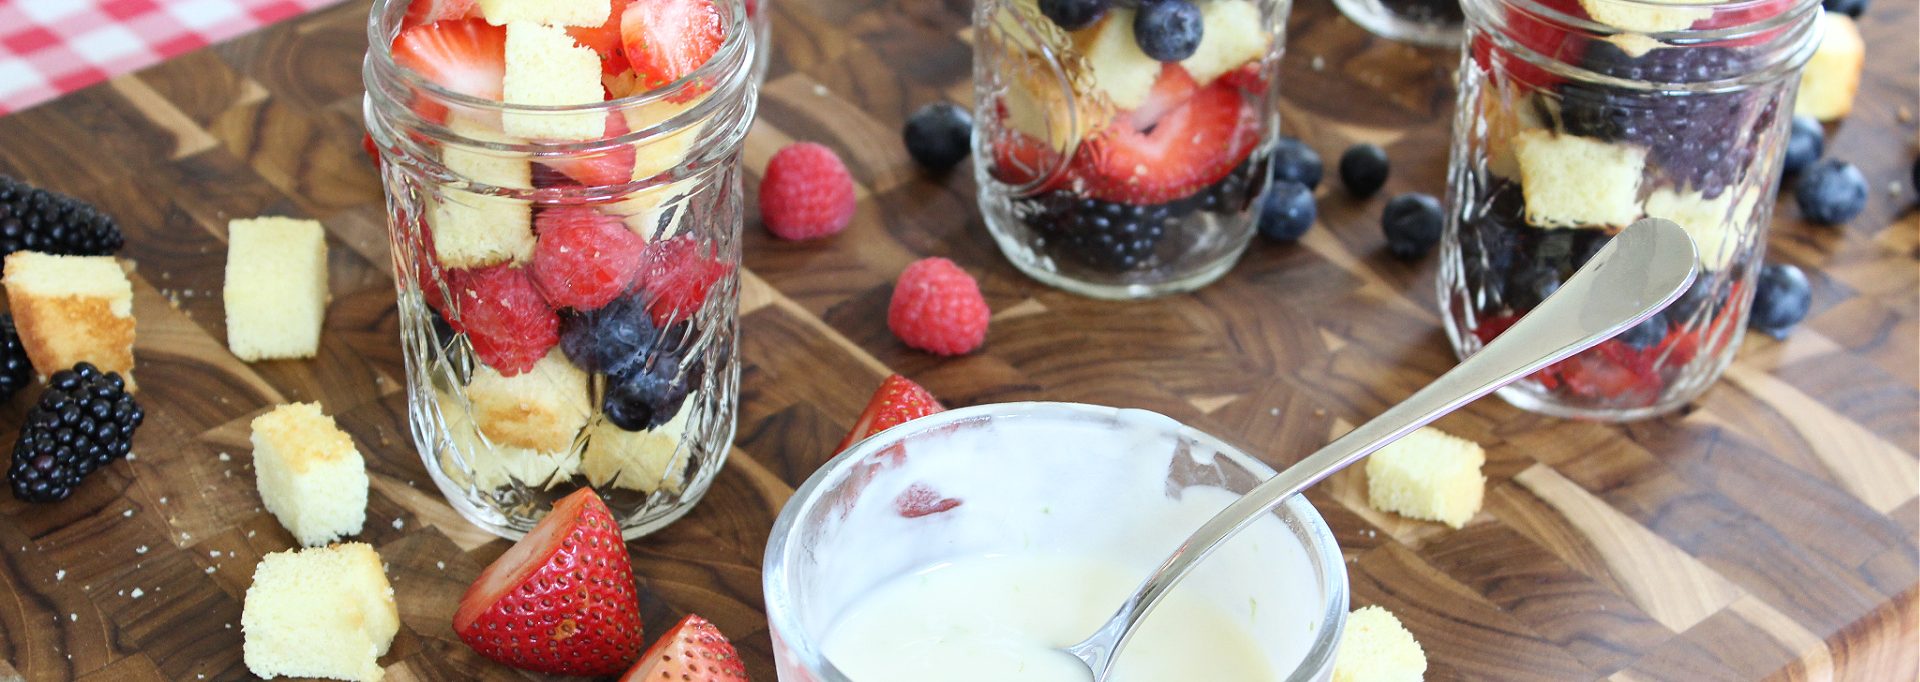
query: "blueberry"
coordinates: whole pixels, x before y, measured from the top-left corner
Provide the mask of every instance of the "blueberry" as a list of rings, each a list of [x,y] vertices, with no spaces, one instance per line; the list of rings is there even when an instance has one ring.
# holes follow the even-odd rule
[[[1810,308],[1811,297],[1809,281],[1798,267],[1789,264],[1766,264],[1758,274],[1754,298],[1747,323],[1750,329],[1783,339],[1789,331],[1806,317]]]
[[[611,378],[602,404],[607,419],[617,427],[630,432],[655,428],[671,420],[678,412],[684,399],[701,380],[705,364],[697,358],[683,369],[682,361],[674,353],[661,353],[650,356],[647,363],[628,374]]]
[[[1090,26],[1103,16],[1109,5],[1108,0],[1038,0],[1038,10],[1051,21],[1064,30],[1073,31]]]
[[[1531,310],[1557,291],[1561,284],[1559,273],[1553,268],[1537,265],[1516,271],[1505,289],[1509,306],[1518,312]]]
[[[1343,183],[1353,196],[1361,198],[1369,197],[1381,188],[1389,176],[1390,166],[1388,157],[1383,149],[1376,145],[1362,142],[1349,148],[1343,154],[1339,163],[1339,172]]]
[[[654,325],[641,296],[632,294],[616,299],[600,309],[587,312],[566,312],[561,316],[560,343],[563,353],[579,368],[588,372],[601,372],[611,375],[627,373],[644,361],[646,355],[657,343],[661,336]]]
[[[1144,0],[1134,19],[1133,28],[1135,41],[1146,55],[1160,62],[1178,62],[1192,56],[1201,42],[1203,29],[1202,16],[1197,6],[1186,0]]]
[[[1827,11],[1848,16],[1857,19],[1863,14],[1868,5],[1868,0],[1823,0],[1823,6]]]
[[[1271,181],[1276,182],[1288,180],[1295,181],[1310,189],[1317,189],[1323,177],[1323,165],[1320,155],[1299,139],[1290,137],[1281,137],[1273,152],[1274,162]]]
[[[1860,170],[1852,164],[1836,159],[1826,159],[1818,162],[1804,171],[1795,186],[1796,201],[1804,218],[1815,223],[1834,225],[1846,223],[1864,210],[1868,196],[1867,182]]]
[[[1783,174],[1793,174],[1802,171],[1818,160],[1824,151],[1824,131],[1817,119],[1803,114],[1792,117],[1790,135],[1782,162]]]
[[[1407,193],[1393,197],[1387,204],[1382,215],[1382,227],[1386,237],[1389,250],[1394,256],[1403,260],[1418,259],[1430,250],[1440,239],[1444,219],[1440,202],[1432,196],[1421,193]]]
[[[1612,235],[1600,230],[1581,230],[1580,232],[1589,234],[1581,235],[1586,238],[1582,243],[1578,244],[1572,258],[1571,263],[1572,268],[1576,270],[1583,267],[1603,249],[1612,240]]]
[[[919,164],[934,171],[948,170],[966,158],[970,152],[972,127],[971,117],[967,110],[952,103],[940,102],[924,106],[910,116],[902,133],[908,154]]]
[[[1691,286],[1678,297],[1665,311],[1670,318],[1684,321],[1691,319],[1701,311],[1718,302],[1716,279],[1712,274],[1703,272],[1694,281]]]
[[[1298,241],[1311,227],[1318,213],[1311,190],[1294,181],[1279,181],[1272,184],[1262,202],[1257,224],[1259,233],[1265,238],[1277,241]]]
[[[1664,340],[1668,329],[1668,318],[1664,312],[1658,312],[1640,323],[1618,334],[1616,338],[1629,347],[1639,350],[1650,348]]]

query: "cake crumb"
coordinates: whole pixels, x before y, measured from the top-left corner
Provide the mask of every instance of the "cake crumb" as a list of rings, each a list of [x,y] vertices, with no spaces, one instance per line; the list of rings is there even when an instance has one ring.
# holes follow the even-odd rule
[[[217,567],[213,566],[209,566],[204,569],[204,573],[210,575],[216,572]]]
[[[66,573],[65,569],[60,569],[56,571],[55,578],[56,582],[63,580]]]
[[[1323,57],[1315,54],[1310,61],[1310,66],[1314,71],[1319,72],[1324,71],[1325,67],[1325,61]]]
[[[129,461],[134,461],[138,459],[137,453],[136,453],[130,451],[125,458]]]
[[[77,622],[78,619],[77,612],[71,613],[69,615],[70,622]]]
[[[439,570],[444,571],[446,566],[444,561],[436,561],[436,566]]]
[[[129,595],[131,597],[134,599],[138,599],[142,598],[145,594],[144,590],[140,588],[134,588]]]
[[[144,555],[149,551],[149,547],[146,545],[141,545],[135,549],[136,554],[140,555]]]
[[[813,92],[816,96],[825,97],[831,93],[825,85],[816,83],[813,87]]]
[[[220,556],[220,552],[217,550],[209,550],[209,558],[217,558]]]
[[[231,460],[231,457],[229,453],[223,451],[218,454],[219,461],[226,462]]]
[[[134,513],[133,509],[130,508],[123,511],[123,517],[131,517]]]
[[[163,496],[158,499],[160,504],[165,505],[168,503],[168,497]]]
[[[397,518],[393,521],[392,525],[394,529],[399,530],[404,527],[404,523],[403,519]]]

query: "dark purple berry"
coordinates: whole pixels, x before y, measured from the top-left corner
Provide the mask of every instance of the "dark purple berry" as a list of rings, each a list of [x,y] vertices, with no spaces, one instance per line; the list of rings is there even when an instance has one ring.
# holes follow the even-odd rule
[[[1267,239],[1286,242],[1297,241],[1312,227],[1318,212],[1311,190],[1294,181],[1280,181],[1273,183],[1262,201],[1257,224],[1259,233]]]
[[[1109,4],[1108,0],[1039,0],[1038,8],[1042,15],[1064,30],[1073,31],[1088,27],[1100,19],[1108,9]]]
[[[1836,159],[1826,159],[1818,162],[1803,172],[1795,186],[1796,201],[1803,217],[1812,222],[1829,225],[1844,224],[1860,214],[1865,209],[1869,192],[1866,179],[1859,169],[1850,163]]]
[[[935,171],[946,171],[969,156],[971,146],[972,120],[967,110],[952,103],[940,102],[924,106],[910,116],[902,133],[908,154],[922,166]]]
[[[1389,175],[1390,165],[1386,152],[1377,145],[1363,143],[1354,145],[1344,152],[1339,163],[1339,172],[1343,183],[1353,196],[1361,198],[1369,197],[1383,187]]]
[[[1403,260],[1415,260],[1427,253],[1438,241],[1441,235],[1444,219],[1440,202],[1432,196],[1420,193],[1407,193],[1393,197],[1387,204],[1383,212],[1382,225],[1389,251],[1396,257]]]
[[[1747,323],[1749,329],[1783,339],[1791,329],[1803,320],[1810,310],[1811,297],[1810,286],[1805,274],[1797,267],[1790,264],[1767,264],[1759,271],[1755,287],[1755,294]]]
[[[1134,38],[1143,53],[1160,62],[1178,62],[1192,56],[1201,42],[1203,30],[1202,15],[1197,6],[1187,0],[1143,0],[1134,18],[1133,29]]]

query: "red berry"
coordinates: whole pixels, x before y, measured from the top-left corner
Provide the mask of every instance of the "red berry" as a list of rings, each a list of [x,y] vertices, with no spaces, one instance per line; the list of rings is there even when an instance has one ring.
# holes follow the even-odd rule
[[[450,19],[461,19],[471,17],[475,10],[476,0],[412,0],[402,23],[403,29]]]
[[[941,355],[961,355],[977,349],[984,341],[989,323],[990,311],[974,278],[948,259],[935,257],[919,260],[907,267],[896,284],[888,310],[888,325],[895,335],[910,347]]]
[[[923,483],[916,482],[912,484],[897,497],[894,502],[897,513],[906,518],[915,518],[948,511],[961,505],[963,500],[943,496]]]
[[[619,27],[626,57],[646,88],[660,88],[684,78],[703,65],[716,53],[723,41],[725,30],[720,10],[711,0],[635,0],[623,10]]]
[[[639,283],[649,297],[648,310],[657,327],[664,328],[676,321],[688,319],[702,307],[712,286],[731,271],[731,266],[708,251],[706,243],[684,236],[648,244],[644,252]]]
[[[1191,80],[1183,69],[1167,68],[1156,86],[1156,108],[1172,107],[1158,113],[1149,130],[1123,124],[1110,125],[1083,141],[1072,162],[1075,175],[1086,183],[1089,196],[1111,202],[1141,205],[1164,203],[1184,198],[1223,179],[1248,156],[1259,143],[1260,121],[1238,87],[1220,82],[1198,90],[1183,102],[1177,99],[1191,90]]]
[[[563,206],[543,209],[534,220],[539,237],[531,266],[533,278],[552,305],[585,311],[600,308],[626,291],[638,274],[645,241],[628,229],[622,221],[585,206]]]
[[[631,144],[621,144],[608,149],[571,155],[562,158],[544,159],[534,166],[536,176],[547,167],[564,174],[574,182],[586,186],[607,186],[624,184],[632,181],[636,157],[636,148]],[[626,116],[622,111],[608,112],[604,132],[605,138],[609,140],[627,135],[630,131]],[[550,186],[536,181],[535,187]]]
[[[448,320],[455,330],[465,333],[480,360],[506,377],[526,372],[558,342],[558,316],[540,294],[526,270],[503,264],[476,270],[448,271],[449,286],[458,310]]]
[[[856,209],[856,200],[852,178],[843,163],[831,149],[815,143],[802,142],[788,145],[773,156],[769,163],[759,191],[759,199],[763,220],[768,230],[781,239],[802,240],[828,236],[842,231],[849,223]]]
[[[876,391],[850,431],[835,451],[843,451],[856,442],[876,433],[923,416],[944,411],[944,407],[924,387],[898,374],[888,376]]]
[[[621,678],[621,682],[745,682],[749,679],[744,664],[731,644],[716,626],[696,614],[688,614],[646,651],[628,672]]]
[[[406,29],[395,38],[391,51],[395,62],[454,92],[489,100],[501,100],[505,66],[505,29],[478,19],[445,20]]]

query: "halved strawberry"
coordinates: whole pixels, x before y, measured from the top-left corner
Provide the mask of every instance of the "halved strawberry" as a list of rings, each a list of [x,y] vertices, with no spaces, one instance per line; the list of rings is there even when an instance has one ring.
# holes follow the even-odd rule
[[[992,147],[994,162],[989,171],[994,179],[1009,185],[1024,186],[1041,179],[1043,174],[1053,173],[1053,178],[1042,186],[1030,189],[1026,194],[1037,195],[1055,189],[1065,181],[1067,174],[1063,172],[1054,172],[1063,162],[1057,152],[1045,142],[1011,130],[1003,130],[993,142]]]
[[[639,652],[643,636],[631,566],[621,532],[603,501],[589,488],[583,488],[555,503],[553,509],[522,539],[487,567],[467,590],[454,614],[453,629],[464,642],[486,658],[520,669],[556,675],[607,675],[623,671]]]
[[[721,45],[725,32],[720,11],[712,0],[633,0],[624,10],[619,24],[626,57],[646,88],[659,88],[680,80],[707,62]]]
[[[505,66],[505,29],[477,19],[441,21],[404,30],[396,38],[392,48],[393,58],[398,64],[447,89],[474,97],[497,101],[501,99]]]
[[[1183,198],[1224,178],[1254,150],[1260,123],[1253,108],[1247,104],[1238,88],[1218,83],[1200,90],[1188,102],[1163,115],[1149,130],[1141,131],[1126,125],[1110,125],[1083,141],[1072,163],[1075,176],[1086,183],[1089,195],[1102,200],[1137,205],[1160,204]]]
[[[610,11],[606,20],[600,26],[568,27],[564,30],[581,45],[593,50],[601,56],[604,74],[616,74],[625,71],[628,63],[622,48],[621,18],[626,5],[626,0],[614,0],[609,3]]]
[[[1145,101],[1125,115],[1136,130],[1148,130],[1166,114],[1189,102],[1199,90],[1199,86],[1187,71],[1177,62],[1164,63]]]
[[[1506,22],[1504,33],[1508,38],[1546,58],[1578,64],[1590,39],[1575,35],[1558,21],[1510,6],[1505,12]],[[1497,60],[1501,73],[1515,81],[1517,86],[1532,88],[1549,88],[1564,79],[1496,44],[1486,33],[1479,33],[1474,36],[1470,49],[1473,59],[1483,72],[1492,73]],[[1540,0],[1540,5],[1577,19],[1589,18],[1577,0]]]
[[[842,451],[856,442],[876,433],[917,418],[944,411],[944,407],[923,387],[901,375],[895,374],[886,378],[872,396],[851,430],[835,450]]]
[[[477,0],[412,0],[400,26],[404,29],[450,19],[463,19],[477,16],[474,12]]]
[[[636,155],[635,147],[630,144],[623,144],[613,148],[592,153],[572,155],[563,158],[539,159],[540,163],[563,173],[576,182],[585,186],[606,186],[624,184],[632,181]],[[626,135],[630,132],[625,113],[620,111],[611,111],[606,116],[605,132],[606,140]]]
[[[712,255],[705,243],[687,235],[648,244],[643,254],[639,286],[648,296],[648,310],[656,324],[663,328],[679,320],[687,319],[700,309],[713,285],[731,271],[730,266]]]
[[[695,614],[688,614],[655,643],[622,678],[620,682],[746,682],[748,678],[744,664],[726,637],[710,622]]]

